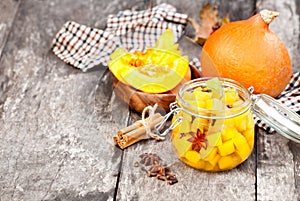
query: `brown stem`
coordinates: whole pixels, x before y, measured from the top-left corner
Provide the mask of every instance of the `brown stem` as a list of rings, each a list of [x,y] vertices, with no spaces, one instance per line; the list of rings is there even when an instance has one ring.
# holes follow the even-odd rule
[[[265,23],[269,25],[278,15],[279,17],[279,12],[271,11],[265,9],[261,11],[260,10],[260,14],[262,18],[265,22]]]

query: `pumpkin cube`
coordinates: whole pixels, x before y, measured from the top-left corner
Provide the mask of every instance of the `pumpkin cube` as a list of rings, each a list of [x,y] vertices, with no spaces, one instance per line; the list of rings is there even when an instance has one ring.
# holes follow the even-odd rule
[[[235,167],[239,164],[241,163],[241,159],[237,156],[234,154],[230,154],[232,155],[225,156],[220,158],[218,162],[218,165],[221,170],[223,170],[230,169]]]
[[[192,166],[199,169],[203,169],[205,167],[206,163],[205,161],[201,160],[200,160],[194,165],[196,166]]]
[[[221,157],[218,162],[218,165],[221,170],[224,170],[232,168],[234,165],[234,163],[231,156],[223,156],[225,157]]]
[[[224,142],[230,140],[235,137],[236,134],[238,134],[238,132],[236,128],[234,127],[224,127],[224,128],[221,133],[222,135],[222,141]]]
[[[248,143],[251,149],[253,148],[254,144],[254,139],[255,133],[254,128],[250,128],[252,129],[247,129],[246,131],[242,132],[242,133],[247,140]]]
[[[215,147],[212,149],[210,149],[210,153],[204,158],[205,161],[209,161],[214,159],[217,154],[217,148]]]
[[[234,118],[226,118],[225,121],[224,120],[226,126],[233,127],[235,125],[235,121]]]
[[[236,154],[243,160],[244,160],[251,154],[251,150],[248,144],[247,143],[243,145],[243,146],[236,150]]]
[[[245,145],[249,146],[248,145],[247,140],[242,134],[238,133],[237,132],[233,139],[233,142],[237,150],[238,149],[242,149],[244,146]]]
[[[242,132],[246,130],[247,129],[248,121],[248,117],[249,111],[241,115],[234,118],[235,120],[235,126],[239,132]]]
[[[213,171],[215,168],[216,167],[211,164],[212,163],[206,162],[204,169],[208,171]]]
[[[250,148],[246,139],[242,134],[238,134],[234,137],[236,138],[233,138],[233,142],[236,148],[236,154],[243,160],[244,160],[249,156],[251,152],[251,148]]]
[[[254,123],[255,125],[253,117],[250,113],[247,117],[247,129],[253,129],[254,127]]]
[[[235,152],[235,148],[232,140],[227,140],[229,141],[224,142],[222,145],[218,146],[218,151],[221,156],[226,156],[234,152]]]
[[[225,101],[226,105],[228,105],[232,106],[234,102],[238,100],[239,98],[237,90],[233,88],[227,88],[225,91]]]
[[[208,162],[213,166],[215,166],[221,157],[219,154],[216,154],[213,159],[209,160]]]
[[[200,157],[199,152],[194,151],[190,150],[192,151],[187,151],[185,154],[185,158],[189,161],[193,163],[197,163],[199,161]]]
[[[205,101],[211,99],[212,95],[212,93],[208,92],[201,91],[204,90],[200,87],[199,87],[195,89],[193,93],[194,97],[197,97],[195,98],[199,101]]]

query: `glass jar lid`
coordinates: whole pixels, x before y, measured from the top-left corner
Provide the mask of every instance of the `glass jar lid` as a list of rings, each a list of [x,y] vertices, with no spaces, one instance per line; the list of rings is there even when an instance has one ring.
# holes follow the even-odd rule
[[[284,106],[273,98],[265,94],[261,94],[259,95],[253,95],[253,101],[254,99],[253,108],[254,112],[260,119],[266,123],[280,134],[289,139],[295,142],[300,143],[300,116],[286,107]]]

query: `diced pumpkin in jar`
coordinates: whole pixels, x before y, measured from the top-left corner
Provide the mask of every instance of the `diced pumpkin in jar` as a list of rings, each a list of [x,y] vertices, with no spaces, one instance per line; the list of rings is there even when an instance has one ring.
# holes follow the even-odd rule
[[[186,101],[188,101],[193,100],[191,101],[195,100],[195,95],[193,93],[189,92],[185,92],[183,96],[183,99]]]
[[[224,170],[233,168],[237,166],[241,161],[238,157],[233,154],[230,155],[221,157],[218,162],[218,165],[221,170]]]
[[[190,132],[191,123],[192,119],[191,115],[187,114],[188,113],[183,112],[181,116],[182,116],[183,119],[181,123],[180,123],[178,127],[179,127],[180,134],[181,133],[186,133]]]
[[[183,157],[187,151],[191,150],[192,144],[192,143],[187,140],[190,138],[190,135],[184,135],[180,133],[179,133],[174,137],[173,142],[175,149],[176,152],[179,157]]]
[[[209,161],[214,159],[217,154],[217,149],[215,146],[213,149],[209,149],[211,150],[209,154],[204,158],[205,161]]]
[[[237,107],[244,103],[245,102],[241,99],[236,101],[232,104],[233,109],[235,107]]]
[[[233,142],[236,148],[238,149],[242,149],[244,145],[247,145],[248,147],[247,139],[240,133],[236,133],[235,137],[233,138]]]
[[[226,126],[233,127],[235,125],[235,121],[234,118],[226,118],[225,121],[224,120]]]
[[[191,150],[192,151],[187,151],[185,154],[185,158],[189,161],[193,163],[197,163],[199,160],[200,159],[199,152],[198,152]]]
[[[190,132],[190,122],[186,121],[182,121],[180,125],[178,126],[179,128],[179,133],[186,133]]]
[[[222,144],[222,140],[221,133],[213,133],[215,134],[210,134],[206,136],[207,141],[210,147],[211,146],[220,146]]]
[[[224,127],[224,128],[221,133],[222,135],[222,141],[224,142],[230,140],[235,137],[235,136],[238,132],[236,128],[234,127],[226,127],[228,126]]]
[[[179,158],[185,163],[190,166],[198,169],[204,169],[206,164],[206,162],[202,160],[200,160],[195,163],[192,162],[188,160],[184,157]]]
[[[252,129],[247,129],[246,131],[242,132],[242,133],[247,140],[248,143],[250,148],[252,149],[254,145],[254,137],[255,133],[254,132],[254,128],[250,128]]]
[[[205,161],[201,160],[200,160],[194,165],[196,166],[192,166],[198,169],[203,169],[205,167],[206,163]]]
[[[220,169],[218,165],[215,165],[215,166],[212,171],[220,171]]]
[[[211,164],[212,163],[206,162],[204,169],[208,171],[213,171],[215,168],[216,167]]]
[[[185,112],[182,113],[183,120],[190,123],[192,120],[192,116],[189,114]]]
[[[232,159],[234,164],[235,164],[235,166],[239,165],[244,159],[242,160],[236,153],[232,153],[234,154],[231,154]]]
[[[250,155],[251,151],[251,150],[248,144],[247,143],[237,149],[236,152],[237,155],[243,160],[244,160]]]
[[[223,129],[225,125],[224,122],[225,122],[224,119],[220,119],[216,120],[211,120],[209,126],[209,131],[210,133],[214,133],[221,132]]]
[[[216,154],[213,159],[212,159],[208,161],[212,166],[216,166],[217,163],[221,157],[219,154]]]
[[[234,118],[235,120],[235,126],[239,132],[242,132],[246,130],[247,128],[248,123],[248,119],[247,117],[249,113],[250,112],[245,112],[247,113],[241,114],[241,115]]]
[[[195,89],[193,93],[194,97],[196,97],[197,100],[205,101],[211,99],[212,95],[213,94],[209,92],[201,91],[204,90],[200,87],[199,87]]]
[[[253,129],[254,127],[254,123],[255,125],[253,117],[249,112],[249,115],[247,117],[247,129]]]
[[[200,108],[206,108],[206,102],[204,101],[197,101],[197,107]]]
[[[199,101],[195,99],[196,100],[191,100],[187,101],[187,103],[195,107],[200,108],[206,108],[206,102],[204,101]]]
[[[172,141],[178,134],[179,136],[179,130],[180,126],[176,126],[178,127],[173,128],[172,133]],[[172,123],[175,123],[173,122],[177,121],[178,115],[175,115],[172,119]],[[180,112],[179,115],[180,117]]]
[[[247,122],[245,121],[239,124],[236,124],[236,127],[239,132],[242,132],[246,130],[247,128]]]
[[[225,93],[225,101],[226,105],[228,105],[232,107],[232,104],[239,99],[238,92],[234,89],[230,88],[226,88]]]
[[[191,127],[191,131],[194,132],[198,131],[196,130],[199,129],[203,134],[204,127],[207,127],[208,121],[207,119],[197,118],[195,118],[192,123]]]
[[[223,111],[224,105],[225,103],[220,100],[221,99],[211,98],[213,99],[206,100],[206,108],[210,110],[218,110]],[[224,115],[225,117],[225,113],[224,111]]]
[[[235,152],[235,148],[232,140],[229,140],[225,142],[224,141],[222,145],[218,146],[218,150],[221,156],[225,156],[230,154],[234,152]]]
[[[243,160],[247,158],[250,154],[251,152],[251,148],[250,148],[246,139],[242,134],[237,134],[233,140],[233,142],[236,148],[236,154]]]
[[[199,153],[200,153],[200,159],[204,159],[210,155],[215,147],[209,146],[205,149],[206,148],[203,148],[201,149]]]
[[[225,157],[221,157],[218,162],[218,165],[221,170],[224,170],[229,169],[235,166],[233,164],[232,157],[230,156],[223,156]]]

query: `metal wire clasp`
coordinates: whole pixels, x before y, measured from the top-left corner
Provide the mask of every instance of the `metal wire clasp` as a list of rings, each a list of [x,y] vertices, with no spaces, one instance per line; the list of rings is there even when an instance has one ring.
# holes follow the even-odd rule
[[[173,121],[171,125],[161,133],[160,131],[165,125],[167,121],[170,117],[170,116],[174,114],[178,114],[179,111],[183,109],[179,107],[176,101],[172,103],[171,103],[169,107],[170,107],[170,112],[165,115],[160,123],[159,123],[154,126],[155,132],[157,135],[164,138],[169,132],[175,128],[183,121],[183,117],[181,116],[177,117],[175,121]]]

